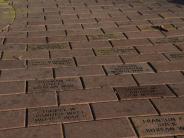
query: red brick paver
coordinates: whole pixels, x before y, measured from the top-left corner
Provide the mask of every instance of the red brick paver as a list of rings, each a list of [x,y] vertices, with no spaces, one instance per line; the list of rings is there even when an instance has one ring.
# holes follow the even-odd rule
[[[184,22],[184,2],[181,0],[0,0],[0,34],[0,138],[154,138],[184,138]],[[12,7],[11,13],[6,13],[7,7]],[[12,22],[8,22],[11,18]]]

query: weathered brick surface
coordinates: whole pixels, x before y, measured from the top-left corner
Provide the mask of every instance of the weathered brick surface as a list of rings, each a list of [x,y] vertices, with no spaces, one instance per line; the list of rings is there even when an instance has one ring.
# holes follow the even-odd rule
[[[20,0],[9,1],[5,0],[0,0],[0,110],[0,138],[116,138],[151,138],[155,137],[160,138],[183,138],[184,134],[183,108],[184,108],[184,36],[184,6],[182,0],[63,0]],[[11,18],[12,22],[7,23]],[[10,8],[10,12],[5,12]]]

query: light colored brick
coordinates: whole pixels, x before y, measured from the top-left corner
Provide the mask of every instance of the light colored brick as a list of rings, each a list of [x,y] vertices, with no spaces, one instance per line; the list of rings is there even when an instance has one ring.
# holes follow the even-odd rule
[[[43,69],[21,69],[7,70],[3,70],[1,73],[0,81],[17,81],[26,80],[41,79],[49,79],[53,78],[52,70],[50,69],[46,69],[47,68]]]
[[[159,99],[154,99],[152,100],[157,108],[159,110],[161,114],[180,114],[184,113],[184,99],[183,97],[181,98],[175,98]]]
[[[136,138],[136,136],[130,124],[127,119],[123,118],[119,119],[103,120],[96,121],[84,122],[74,123],[64,124],[64,126],[66,138],[104,138],[113,138],[117,137],[126,138]],[[112,130],[113,127],[113,132]]]
[[[12,110],[25,108],[34,107],[48,106],[57,105],[56,93],[33,93],[31,94],[24,94],[8,95],[0,96],[0,110]]]
[[[140,85],[148,85],[163,84],[181,83],[184,82],[184,76],[179,72],[159,72],[161,73],[150,74],[152,73],[147,74],[149,73],[145,74],[135,74],[135,77],[137,81],[138,81]]]
[[[63,138],[62,134],[63,134],[62,130],[61,125],[50,125],[48,126],[42,126],[25,128],[13,129],[0,131],[0,137],[5,138],[52,138],[50,137],[59,138]]]
[[[72,50],[52,50],[51,52],[51,56],[52,58],[56,58],[71,57],[81,57],[94,56],[94,54],[92,50],[90,49],[76,49]]]
[[[0,114],[0,130],[8,129],[13,128],[17,128],[24,127],[25,123],[25,110],[14,110],[10,111],[1,111]]]
[[[112,89],[110,88],[104,88],[100,89],[95,89],[79,90],[63,92],[60,92],[59,95],[60,104],[73,104],[90,103],[102,102],[109,101],[116,101],[118,100],[116,95]]]
[[[157,113],[153,106],[151,104],[148,100],[130,100],[128,101],[112,102],[96,103],[92,104],[93,111],[97,120],[104,119],[117,118],[124,117],[137,116],[141,116],[156,115]]]
[[[101,66],[95,66],[91,65],[93,66],[86,66],[72,67],[68,67],[56,68],[55,71],[56,78],[72,77],[87,76],[94,76],[103,75],[101,76],[105,75],[105,74]]]
[[[3,57],[3,59],[10,59],[19,60],[23,59],[27,60],[32,59],[48,59],[49,57],[49,52],[45,50],[45,51],[43,50],[41,51],[31,51],[27,52],[21,51],[15,51],[17,52],[13,51],[8,51],[4,52]]]
[[[102,65],[109,64],[122,63],[121,59],[117,56],[103,56],[99,57],[101,56],[98,57],[94,56],[96,57],[89,56],[91,57],[85,57],[75,58],[77,59],[77,63],[79,66],[82,65]]]
[[[136,86],[136,82],[134,80],[131,75],[125,75],[121,76],[98,76],[88,77],[84,77],[83,79],[85,86],[87,89],[94,88],[112,87],[131,86]]]

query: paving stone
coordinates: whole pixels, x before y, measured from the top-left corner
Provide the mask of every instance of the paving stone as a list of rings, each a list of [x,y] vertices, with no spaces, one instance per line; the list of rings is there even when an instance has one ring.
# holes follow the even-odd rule
[[[44,59],[40,60],[42,59],[38,60],[28,60],[28,68],[43,68],[41,67],[46,68],[50,68],[65,67],[72,66],[76,66],[73,58],[59,58],[57,59],[49,59],[51,60]]]
[[[94,56],[94,54],[92,50],[90,49],[76,49],[74,50],[52,50],[51,53],[51,57],[54,58],[71,57],[83,57],[90,56]]]
[[[49,43],[51,44],[46,44],[40,45],[42,44],[34,45],[28,45],[28,50],[48,50],[59,49],[57,50],[64,49],[70,49],[70,47],[68,43]]]
[[[63,78],[65,79],[49,80],[38,80],[28,81],[28,92],[45,92],[56,91],[71,90],[82,89],[82,85],[80,79],[78,78]]]
[[[116,95],[112,89],[110,88],[104,88],[100,89],[95,89],[79,90],[63,92],[60,92],[59,95],[60,104],[62,105],[65,104],[73,104],[90,103],[103,102],[112,101],[116,101],[118,100]]]
[[[149,64],[143,63],[136,63],[134,64],[125,64],[109,65],[105,65],[105,68],[108,75],[119,75],[128,74],[132,74],[147,73],[154,73],[152,69],[147,65]]]
[[[136,86],[136,84],[131,75],[124,75],[122,76],[97,76],[87,77],[83,77],[84,84],[87,89],[93,88],[97,88],[110,87],[108,86],[112,87],[131,86]]]
[[[78,67],[64,67],[55,69],[55,74],[56,78],[74,77],[85,76],[92,76],[105,75],[105,74],[101,66],[80,66]]]
[[[117,91],[117,92],[121,100],[125,100],[138,99],[144,99],[153,98],[170,97],[175,97],[175,95],[169,90],[167,86],[163,85],[147,85],[143,86],[139,86],[125,87],[118,87],[114,89]]]
[[[152,64],[157,71],[160,72],[165,72],[176,71],[180,71],[184,70],[184,61],[176,61],[172,62],[152,62]]]
[[[131,56],[133,55],[127,55],[121,56],[124,62],[126,63],[130,63],[143,62],[159,61],[167,61],[167,60],[163,55],[159,54],[143,54],[141,55],[137,55]]]
[[[1,111],[0,114],[0,122],[1,122],[0,126],[0,130],[3,130],[4,132],[4,129],[19,128],[24,127],[25,123],[25,110],[14,110],[10,111]]]
[[[180,83],[182,84],[172,84],[170,85],[171,87],[178,96],[184,96],[184,90],[183,92],[184,86],[184,84]]]
[[[14,60],[1,60],[0,63],[0,69],[18,69],[25,68],[25,61],[21,60],[23,61],[18,60],[20,61]]]
[[[62,134],[62,130],[60,125],[48,125],[50,126],[33,127],[25,128],[13,129],[0,131],[0,137],[7,138],[26,138],[24,137],[29,138],[42,138],[40,137],[49,138],[53,137],[56,138],[63,138]]]
[[[56,93],[32,93],[30,94],[22,94],[8,95],[0,96],[0,110],[11,110],[27,108],[32,107],[36,107],[57,105]]]
[[[39,51],[27,52],[19,51],[13,52],[15,51],[11,52],[13,51],[6,51],[5,53],[4,51],[3,58],[4,59],[10,59],[19,60],[26,59],[24,60],[35,59],[47,59],[49,58],[49,54],[48,51]]]
[[[140,46],[136,47],[141,54],[147,54],[162,53],[177,52],[179,52],[179,51],[176,47],[171,44],[160,44],[162,45],[148,46]]]
[[[41,70],[39,69],[21,69],[7,70],[3,70],[1,73],[0,81],[16,81],[27,80],[42,79],[49,79],[53,78],[52,70],[50,69],[46,69],[46,68]]]
[[[27,46],[25,45],[27,44],[9,44],[5,45],[1,45],[0,48],[1,51],[25,51]]]
[[[120,33],[113,33],[115,34],[111,34],[97,35],[88,35],[89,40],[92,41],[105,40],[113,40],[126,39],[125,36],[124,36]]]
[[[115,137],[130,138],[130,137],[134,138],[136,137],[134,132],[130,125],[130,124],[127,119],[123,118],[119,119],[102,120],[96,121],[84,122],[74,123],[64,124],[65,134],[66,138],[79,138],[83,137],[92,138],[110,138]],[[112,129],[112,128],[114,128],[113,132]],[[85,131],[80,131],[83,130]]]
[[[24,81],[15,81],[13,82],[0,82],[0,95],[14,94],[25,93],[25,86],[26,88],[25,83]]]
[[[149,73],[145,74],[136,74],[134,75],[136,79],[139,83],[139,84],[144,85],[162,84],[167,84],[178,83],[182,83],[184,80],[184,79],[183,75],[179,72],[161,72],[159,73],[154,73],[156,74],[151,73],[147,74]]]
[[[36,108],[28,109],[28,117],[29,115],[28,121],[28,125],[31,126],[41,125],[48,124],[54,124],[62,122],[63,123],[75,122],[84,121],[88,121],[93,120],[92,114],[91,113],[90,108],[88,105],[84,105],[80,104],[82,105],[72,105],[56,107],[48,107]]]
[[[107,47],[111,47],[110,43],[107,41],[88,41],[90,42],[86,41],[87,42],[81,41],[83,42],[71,42],[71,45],[73,49],[82,49],[87,48],[85,49],[98,48]]]
[[[88,57],[78,57],[76,58],[78,66],[79,64],[79,66],[83,65],[81,66],[86,65],[100,65],[111,64],[122,63],[121,59],[117,56],[98,56],[98,57],[96,56],[92,57],[94,56],[90,56]]]
[[[177,135],[182,135],[184,133],[183,129],[184,121],[184,115],[166,115],[162,116],[156,116],[140,117],[132,118],[133,121],[138,132],[141,137],[163,137]]]
[[[169,43],[179,43],[184,42],[184,37],[182,36],[180,37],[175,37],[163,38],[159,38],[155,39],[157,38],[153,39],[152,37],[151,41],[156,44],[160,44]]]
[[[124,46],[122,47],[127,46],[135,46],[148,45],[152,45],[148,39],[130,39],[126,40],[111,40],[112,43],[114,47],[121,47]]]
[[[131,100],[129,101],[112,102],[96,103],[92,104],[93,113],[95,114],[95,118],[98,120],[103,119],[117,118],[124,117],[137,116],[141,116],[156,115],[157,113],[151,104],[148,100]]]
[[[181,98],[175,98],[159,99],[153,99],[153,101],[155,105],[162,115],[163,114],[180,114],[184,112],[184,107],[183,109],[184,105],[184,99],[183,97]]]
[[[173,61],[180,60],[184,60],[184,53],[182,52],[174,52],[172,53],[165,53],[166,57],[170,60]]]
[[[127,47],[123,48],[105,48],[101,49],[103,48],[99,49],[95,49],[95,52],[97,56],[109,56],[124,55],[131,55],[138,54],[135,48],[131,47]]]

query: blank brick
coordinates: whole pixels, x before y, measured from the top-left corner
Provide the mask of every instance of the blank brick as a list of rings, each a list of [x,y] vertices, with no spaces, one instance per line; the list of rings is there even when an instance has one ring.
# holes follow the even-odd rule
[[[64,124],[65,134],[66,138],[119,138],[136,138],[135,134],[130,124],[127,119],[123,118],[119,119],[103,120],[96,121],[84,122],[83,122],[67,124]],[[113,132],[112,130],[113,127]]]
[[[26,88],[25,83],[24,81],[15,81],[13,82],[0,82],[0,95],[15,94],[21,93],[25,93],[25,86]]]
[[[143,116],[153,115],[157,114],[156,110],[154,108],[148,100],[135,100],[131,101],[131,100],[129,101],[114,102],[110,102],[98,103],[92,104],[93,111],[95,115],[96,119],[104,119],[117,118],[131,116]]]
[[[131,63],[140,62],[144,62],[159,61],[167,61],[167,60],[163,55],[159,54],[143,54],[141,55],[133,55],[135,56],[129,55],[125,56],[121,56],[125,63]]]
[[[98,57],[94,57],[90,56],[92,57],[84,57],[76,58],[77,60],[77,62],[79,66],[82,65],[102,65],[109,64],[122,63],[121,59],[117,56],[106,56]]]
[[[131,75],[123,75],[121,76],[101,76],[85,77],[83,78],[84,84],[87,89],[90,88],[97,88],[110,87],[108,86],[113,87],[129,86],[136,86],[136,83]]]
[[[12,51],[14,52],[10,51],[6,51],[8,52],[4,52],[3,57],[3,59],[12,59],[16,60],[27,59],[25,60],[32,59],[48,59],[49,57],[49,52],[47,51],[33,51],[29,52],[19,51]]]
[[[116,101],[118,100],[116,95],[112,89],[110,88],[103,88],[101,89],[93,89],[81,90],[69,91],[65,92],[64,90],[64,92],[60,92],[59,95],[60,104],[73,104],[90,103],[102,102],[109,101]]]
[[[52,138],[50,137],[59,138],[63,138],[62,135],[62,130],[61,125],[48,125],[50,126],[32,127],[26,128],[12,129],[0,131],[0,137],[5,138]]]
[[[8,95],[0,96],[0,110],[8,110],[12,109],[11,110],[24,108],[35,107],[46,106],[57,105],[57,103],[56,94],[54,93],[33,93],[31,94],[24,94]]]
[[[24,127],[25,123],[25,110],[13,110],[11,111],[1,111],[0,114],[0,130],[4,129],[17,128]]]
[[[160,72],[162,73],[148,74],[149,73],[145,74],[136,74],[134,75],[136,79],[139,83],[141,85],[146,85],[161,84],[165,84],[180,83],[184,82],[184,76],[179,72]]]
[[[56,78],[71,77],[87,76],[92,76],[105,75],[105,74],[101,66],[95,66],[91,65],[93,66],[84,66],[74,67],[70,67],[56,68],[55,71]]]
[[[159,110],[161,114],[180,114],[184,113],[184,99],[183,97],[181,98],[175,98],[159,99],[154,99],[152,100],[157,108]]]
[[[21,68],[25,68],[25,61],[21,60],[23,61],[18,60],[20,61],[14,60],[1,60],[0,63],[0,69],[12,69]]]
[[[71,57],[81,57],[94,56],[94,54],[92,50],[90,49],[77,49],[73,50],[52,50],[51,52],[51,56],[52,58],[56,58]]]
[[[3,70],[1,74],[0,81],[13,81],[17,80],[15,81],[26,80],[41,79],[49,79],[53,78],[52,71],[51,69],[46,69],[47,68],[43,69],[23,69],[7,70]]]

